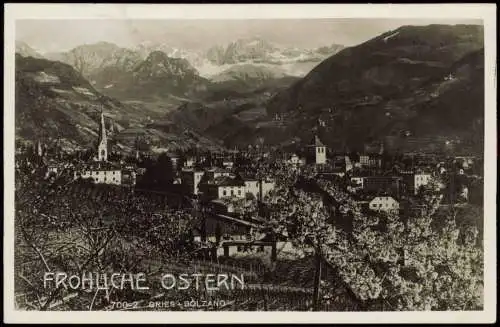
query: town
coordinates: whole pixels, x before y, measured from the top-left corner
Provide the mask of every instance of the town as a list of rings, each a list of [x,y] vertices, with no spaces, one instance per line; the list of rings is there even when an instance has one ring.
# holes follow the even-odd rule
[[[335,217],[333,225],[352,233],[354,223],[346,220],[350,212],[358,212],[367,217],[394,217],[403,223],[411,217],[425,216],[428,212],[430,200],[433,204],[432,212],[443,212],[448,215],[469,204],[482,206],[482,158],[419,153],[387,153],[382,142],[377,151],[341,153],[327,147],[316,132],[311,134],[310,140],[290,151],[261,145],[215,152],[198,149],[177,150],[157,154],[136,149],[128,153],[121,153],[109,146],[109,137],[112,133],[105,124],[105,115],[101,110],[99,136],[95,148],[84,151],[64,151],[56,142],[48,143],[37,140],[17,143],[16,172],[17,187],[26,187],[38,177],[43,185],[50,185],[56,194],[53,202],[40,205],[46,209],[40,213],[53,225],[63,228],[72,214],[82,215],[83,209],[98,215],[104,225],[128,220],[127,233],[136,236],[141,235],[157,247],[183,257],[189,243],[196,260],[232,264],[239,262],[268,262],[271,267],[282,260],[298,260],[314,253],[319,241],[302,240],[302,246],[298,246],[290,229],[296,230],[303,221],[285,222],[276,219],[276,212],[294,212],[305,209],[305,215],[315,216],[317,208],[330,207],[330,215]],[[365,295],[353,285],[352,289],[359,299],[367,299],[372,295]],[[290,191],[298,198],[297,203],[290,203]],[[289,230],[272,227],[277,221]],[[326,235],[326,240],[335,233],[330,231]]]

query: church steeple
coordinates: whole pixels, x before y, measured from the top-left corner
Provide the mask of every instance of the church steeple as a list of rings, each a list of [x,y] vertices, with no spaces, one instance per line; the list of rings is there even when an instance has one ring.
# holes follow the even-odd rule
[[[98,161],[107,161],[108,153],[107,142],[107,138],[105,124],[104,114],[101,106],[100,123],[99,139],[98,148]]]

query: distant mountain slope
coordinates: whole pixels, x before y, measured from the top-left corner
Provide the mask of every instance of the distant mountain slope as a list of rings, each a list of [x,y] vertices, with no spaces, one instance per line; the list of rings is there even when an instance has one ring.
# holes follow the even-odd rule
[[[446,25],[431,25],[427,26],[405,26],[383,34],[360,45],[345,49],[325,60],[292,87],[280,93],[268,105],[270,113],[294,110],[300,106],[304,110],[318,108],[373,95],[387,97],[418,87],[434,76],[438,76],[447,70],[453,63],[469,53],[478,50],[483,47],[483,26],[467,25],[450,26]]]
[[[211,62],[218,65],[222,65],[244,63],[256,63],[281,64],[294,62],[307,61],[318,62],[325,58],[325,56],[331,55],[341,50],[343,47],[342,45],[334,44],[316,49],[306,49],[290,48],[277,45],[255,36],[254,38],[245,38],[236,40],[225,45],[218,45],[209,49],[206,54],[206,58]]]
[[[97,42],[99,43],[81,45],[67,52],[55,53],[46,54],[46,57],[51,60],[60,61],[68,64],[74,67],[78,72],[91,81],[94,75],[104,69],[109,68],[113,68],[125,71],[131,71],[142,59],[139,53],[125,48],[122,48],[115,44],[108,42]]]
[[[200,76],[198,72],[186,59],[169,57],[164,53],[160,51],[154,51],[148,55],[146,59],[139,62],[130,70],[124,70],[117,67],[108,67],[93,75],[96,85],[104,93],[122,99],[138,99],[145,100],[160,99],[168,97],[172,95],[185,96],[204,89],[208,81]]]
[[[37,139],[60,139],[63,145],[70,148],[94,146],[97,138],[100,108],[105,112],[107,124],[113,124],[115,133],[112,138],[125,146],[133,146],[135,138],[139,135],[144,136],[151,141],[153,145],[159,148],[175,147],[190,144],[202,144],[206,146],[219,146],[214,141],[192,133],[184,128],[178,127],[167,131],[164,125],[155,121],[160,115],[144,106],[138,105],[127,105],[113,98],[101,94],[78,72],[70,65],[59,62],[16,55],[15,93],[16,99],[16,137],[32,140]]]
[[[444,144],[447,139],[465,138],[473,122],[477,122],[483,118],[483,88],[482,78],[484,71],[482,64],[483,26],[467,25],[430,25],[426,26],[405,26],[383,34],[355,47],[345,49],[325,60],[303,78],[287,89],[280,92],[267,103],[269,117],[282,114],[286,128],[274,129],[275,134],[261,130],[254,133],[270,134],[269,142],[292,135],[310,135],[312,129],[317,127],[319,117],[328,123],[322,130],[326,142],[339,147],[348,145],[360,148],[368,142],[389,138],[394,146],[419,148],[434,143]],[[448,81],[450,73],[455,77]]]
[[[37,138],[61,138],[74,145],[88,145],[95,141],[98,129],[98,114],[102,107],[109,117],[115,117],[119,122],[127,112],[128,108],[116,100],[103,96],[93,88],[91,84],[70,66],[59,62],[55,62],[43,59],[27,58],[16,55],[16,134],[22,137],[30,139]]]
[[[20,55],[24,57],[43,58],[43,56],[31,47],[26,43],[21,41],[17,41],[15,42],[16,50],[15,48],[15,53]]]
[[[246,82],[247,81],[251,82],[256,80],[261,81],[272,79],[281,78],[286,76],[285,72],[278,67],[271,68],[266,66],[262,66],[253,64],[239,64],[233,66],[214,76],[210,80],[217,83],[229,81],[234,81],[238,80]]]

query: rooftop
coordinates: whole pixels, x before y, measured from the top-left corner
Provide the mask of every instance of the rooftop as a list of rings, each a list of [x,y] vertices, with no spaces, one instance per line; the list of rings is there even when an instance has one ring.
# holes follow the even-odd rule
[[[232,178],[228,176],[222,176],[215,178],[211,184],[213,185],[220,186],[243,186],[245,185],[243,181],[243,180],[236,178]]]

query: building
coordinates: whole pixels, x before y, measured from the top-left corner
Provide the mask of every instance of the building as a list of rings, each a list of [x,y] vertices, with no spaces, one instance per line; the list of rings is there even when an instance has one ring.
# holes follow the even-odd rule
[[[370,162],[370,156],[366,154],[360,154],[359,157],[359,164],[363,167],[368,167]]]
[[[185,190],[189,192],[191,194],[196,195],[200,192],[199,187],[200,182],[205,174],[204,171],[190,168],[185,168],[187,169],[182,169],[181,173],[181,177],[182,185],[184,186]]]
[[[203,189],[206,193],[205,194],[206,199],[213,199],[236,198],[245,199],[245,184],[243,180],[239,178],[227,176],[221,176],[211,180],[210,180],[205,184],[203,185]]]
[[[99,138],[97,150],[97,161],[107,162],[108,158],[108,148],[106,130],[105,125],[104,114],[101,109]]]
[[[260,189],[261,197],[262,198],[263,198],[269,194],[275,187],[275,181],[268,179],[264,179],[260,181],[260,185],[261,191]]]
[[[214,243],[218,243],[224,240],[247,240],[252,233],[260,228],[257,224],[226,215],[206,211],[204,219],[199,221],[199,225],[194,228],[195,234],[193,238],[194,242],[204,242],[206,241]]]
[[[369,202],[368,206],[370,210],[377,211],[382,211],[390,213],[398,213],[399,211],[399,202],[392,197],[390,196],[376,196],[370,201]]]
[[[326,162],[326,147],[321,141],[316,134],[312,143],[312,144],[308,145],[309,151],[309,156],[313,161],[313,163],[318,164],[325,164]]]
[[[378,154],[360,154],[359,157],[359,165],[362,167],[377,168],[381,168],[382,164],[382,155]]]
[[[108,164],[91,164],[85,165],[74,171],[74,179],[76,180],[80,178],[83,179],[91,179],[95,184],[101,184],[122,185],[122,172],[121,168]]]
[[[255,176],[243,175],[242,178],[245,184],[245,195],[251,194],[257,199],[261,201],[269,192],[275,188],[275,183],[273,180],[264,178],[262,179],[256,178]]]
[[[254,177],[244,176],[243,178],[245,186],[245,195],[252,194],[255,199],[261,199],[260,184],[259,180],[258,179]]]

